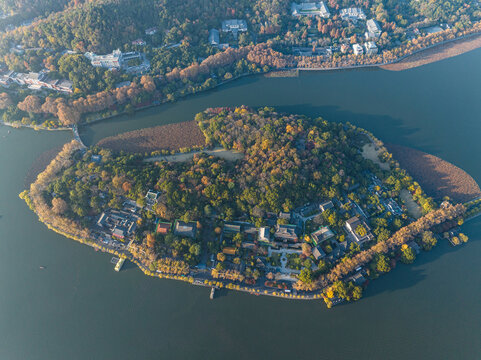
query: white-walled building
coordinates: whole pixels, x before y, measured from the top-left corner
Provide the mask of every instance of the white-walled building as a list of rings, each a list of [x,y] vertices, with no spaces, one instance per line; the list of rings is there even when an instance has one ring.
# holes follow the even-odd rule
[[[329,18],[330,14],[329,10],[323,1],[317,3],[313,2],[299,3],[300,4],[293,2],[291,5],[292,16],[319,16],[325,18]]]
[[[352,20],[350,21],[365,20],[366,16],[361,8],[356,7],[354,8],[341,9],[340,14],[341,18],[344,20]]]
[[[243,32],[247,31],[247,24],[246,20],[232,19],[230,20],[224,20],[222,23],[222,31],[225,32],[231,32],[235,33],[239,32]]]
[[[366,23],[367,27],[367,31],[365,34],[366,39],[378,39],[380,36],[382,32],[381,28],[377,22],[373,19],[369,19]]]
[[[368,41],[370,42],[366,42],[364,45],[366,51],[365,51],[367,55],[376,55],[378,52],[378,48],[374,42],[372,41]]]
[[[220,34],[218,30],[216,29],[211,29],[209,33],[209,37],[208,40],[211,46],[218,46],[220,42]]]
[[[363,52],[363,47],[357,43],[352,45],[353,51],[355,55],[363,55],[364,51]]]

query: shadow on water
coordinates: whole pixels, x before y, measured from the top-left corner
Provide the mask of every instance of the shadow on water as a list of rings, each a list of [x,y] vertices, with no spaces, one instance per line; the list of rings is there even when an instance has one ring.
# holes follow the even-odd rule
[[[277,106],[276,110],[280,112],[302,114],[313,118],[320,117],[328,121],[346,123],[348,122],[362,128],[367,129],[384,142],[398,142],[411,144],[410,137],[414,134],[419,131],[419,128],[407,127],[403,120],[387,115],[379,115],[363,113],[358,113],[341,109],[339,106],[328,106],[320,105],[318,106],[306,103],[292,106]]]
[[[392,117],[388,115],[379,115],[363,113],[358,113],[345,110],[341,110],[339,106],[318,106],[306,103],[305,104],[287,105],[274,105],[275,109],[280,112],[304,115],[314,118],[321,117],[327,121],[331,121],[345,123],[349,122],[355,125],[369,130],[377,137],[386,142],[407,144],[407,146],[412,146],[415,144],[409,138],[414,134],[419,131],[419,128],[409,127],[400,119]],[[183,100],[173,104],[165,104],[130,115],[122,115],[118,117],[106,120],[100,123],[82,127],[80,132],[82,138],[87,145],[92,145],[100,140],[99,135],[100,132],[105,133],[104,128],[113,126],[114,130],[101,135],[105,137],[133,130],[132,128],[124,128],[123,123],[133,124],[138,123],[137,129],[187,121],[191,121],[195,113],[209,107],[210,106],[201,107],[192,111],[192,114],[186,114],[185,111],[179,111],[175,116],[171,116],[177,106],[183,107]],[[423,149],[435,153],[438,149],[433,148]],[[200,97],[208,95],[201,94]]]
[[[133,269],[138,269],[138,266],[132,262],[128,260],[126,260],[123,265],[121,271],[121,272]]]
[[[364,293],[363,297],[366,298],[374,297],[383,293],[393,293],[397,291],[407,289],[413,287],[427,278],[425,267],[425,265],[436,261],[446,255],[463,250],[463,246],[469,246],[470,239],[467,244],[454,247],[448,244],[448,240],[442,239],[438,241],[438,245],[428,252],[421,250],[421,253],[417,255],[416,260],[411,264],[404,264],[399,261],[394,269],[379,278],[374,280],[369,284],[368,288]],[[476,239],[472,241],[477,241],[480,239]]]

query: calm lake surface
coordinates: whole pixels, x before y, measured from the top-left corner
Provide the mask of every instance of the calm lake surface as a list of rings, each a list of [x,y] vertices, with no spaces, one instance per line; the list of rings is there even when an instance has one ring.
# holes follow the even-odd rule
[[[40,154],[72,139],[69,132],[38,132],[0,127],[0,359],[317,359],[481,359],[481,219],[466,224],[462,229],[471,238],[467,245],[454,249],[443,242],[431,252],[422,254],[412,266],[401,265],[389,274],[372,283],[360,302],[327,310],[323,303],[269,298],[231,292],[214,300],[209,300],[209,290],[173,281],[148,278],[129,264],[119,273],[114,272],[109,255],[99,253],[48,230],[17,196],[24,188],[24,178]],[[255,107],[269,105],[283,111],[323,117],[332,121],[348,121],[368,129],[384,141],[414,147],[441,157],[460,166],[481,183],[481,49],[461,56],[403,72],[372,70],[303,74],[298,78],[273,79],[249,77],[215,90],[171,104],[96,124],[82,129],[81,134],[88,144],[93,144],[103,137],[130,130],[192,119],[194,114],[208,107],[244,105]]]

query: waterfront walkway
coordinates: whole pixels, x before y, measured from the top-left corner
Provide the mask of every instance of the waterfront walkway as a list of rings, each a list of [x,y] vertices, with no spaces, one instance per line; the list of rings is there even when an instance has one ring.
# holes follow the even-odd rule
[[[78,126],[76,125],[72,125],[72,130],[75,141],[76,140],[80,143],[83,149],[87,149],[87,146],[85,145],[80,137],[78,130]]]

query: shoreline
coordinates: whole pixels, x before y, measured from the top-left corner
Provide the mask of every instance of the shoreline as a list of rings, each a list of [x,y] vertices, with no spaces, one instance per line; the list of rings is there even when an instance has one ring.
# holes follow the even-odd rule
[[[140,259],[136,258],[130,247],[130,243],[126,246],[117,248],[102,244],[93,236],[87,228],[77,228],[76,230],[70,226],[65,227],[61,217],[48,218],[46,214],[37,211],[36,204],[36,199],[39,195],[33,195],[32,190],[37,193],[47,186],[51,179],[50,175],[60,171],[61,167],[74,165],[66,161],[70,158],[75,151],[84,149],[82,145],[78,140],[72,140],[70,144],[70,151],[65,147],[47,167],[45,171],[39,175],[38,179],[43,178],[42,185],[33,184],[30,191],[26,190],[20,194],[20,198],[25,200],[30,209],[36,213],[40,222],[44,223],[49,229],[68,238],[89,246],[93,248],[128,260],[137,265],[144,274],[149,276],[182,281],[195,285],[207,287],[213,287],[219,289],[224,288],[231,290],[246,292],[256,296],[261,295],[290,299],[309,300],[323,299],[325,290],[328,285],[324,284],[313,290],[300,290],[300,294],[297,292],[288,292],[283,289],[268,287],[262,283],[251,285],[243,283],[238,283],[228,279],[218,278],[212,274],[209,268],[201,269],[189,265],[188,272],[179,273],[176,271],[170,271],[164,272],[148,268]],[[384,150],[384,144],[365,129],[363,133],[368,136],[372,142]],[[342,278],[347,278],[348,274]],[[329,303],[326,302],[329,308]],[[337,303],[331,305],[337,305]]]
[[[469,52],[481,47],[481,30],[455,38],[442,41],[414,51],[389,62],[382,63],[351,65],[332,67],[315,67],[311,68],[299,67],[280,68],[252,73],[245,73],[227,80],[222,81],[209,88],[202,90],[197,93],[191,93],[179,96],[179,98],[174,100],[170,100],[164,99],[135,109],[134,112],[137,112],[161,105],[201,93],[218,88],[224,85],[244,77],[260,75],[270,78],[280,78],[285,77],[275,75],[284,72],[290,72],[294,71],[298,73],[302,71],[341,71],[371,68],[377,68],[388,71],[400,71],[407,70],[453,57]],[[0,124],[16,128],[31,128],[35,130],[61,131],[66,130],[71,130],[71,127],[60,126],[56,128],[49,128],[37,125],[27,125],[16,123],[7,123],[0,120]],[[76,125],[80,127],[128,114],[128,111],[122,111],[103,117],[94,117],[90,120],[80,122]],[[270,77],[269,74],[275,74]]]
[[[446,41],[432,46],[410,55],[403,59],[394,63],[380,66],[381,69],[392,71],[401,71],[419,67],[463,54],[477,49],[481,47],[481,33],[475,33],[464,37]]]

